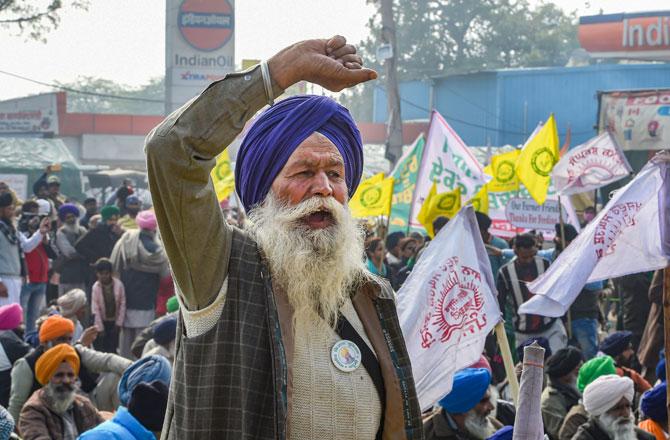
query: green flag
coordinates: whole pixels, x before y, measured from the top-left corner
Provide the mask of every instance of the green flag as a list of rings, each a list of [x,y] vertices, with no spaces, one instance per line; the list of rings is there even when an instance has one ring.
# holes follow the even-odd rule
[[[389,232],[401,231],[407,233],[409,232],[409,221],[412,199],[416,184],[418,171],[422,158],[423,151],[425,143],[424,135],[420,134],[417,138],[414,143],[401,158],[391,174],[394,179],[394,183],[391,212],[389,224]]]

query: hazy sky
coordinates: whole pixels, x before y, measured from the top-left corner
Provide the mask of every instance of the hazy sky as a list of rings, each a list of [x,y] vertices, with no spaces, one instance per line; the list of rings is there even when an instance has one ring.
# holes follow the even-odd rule
[[[88,11],[63,11],[60,28],[47,35],[47,44],[25,40],[24,36],[12,37],[8,31],[0,29],[0,70],[11,72],[45,82],[70,81],[81,75],[100,77],[131,85],[140,85],[164,72],[164,42],[165,0],[92,0]],[[236,38],[236,61],[246,58],[265,58],[290,43],[311,37],[328,37],[338,32],[356,43],[367,35],[366,23],[374,10],[374,5],[367,5],[364,0],[235,0]],[[665,0],[590,0],[557,0],[557,4],[567,11],[576,10],[582,15],[597,14],[602,7],[605,13],[656,10],[667,8]],[[0,74],[0,100],[48,91],[49,88]]]

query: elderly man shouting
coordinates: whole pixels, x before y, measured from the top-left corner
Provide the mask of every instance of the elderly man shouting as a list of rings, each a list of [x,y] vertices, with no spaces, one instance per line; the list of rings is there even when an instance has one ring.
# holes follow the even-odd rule
[[[309,40],[286,48],[262,65],[215,83],[168,118],[149,135],[146,146],[149,181],[159,227],[172,268],[181,307],[173,380],[163,439],[207,439],[230,438],[261,439],[329,439],[422,438],[422,427],[410,363],[396,315],[393,292],[387,284],[364,269],[362,235],[346,206],[361,178],[363,158],[360,134],[348,111],[327,96],[295,96],[273,105],[273,99],[296,81],[307,80],[336,91],[377,77],[375,72],[362,68],[362,60],[341,36],[326,40]],[[250,219],[246,230],[238,230],[225,224],[209,176],[217,155],[234,140],[249,119],[266,103],[272,104],[250,127],[238,152],[235,174],[236,188]]]

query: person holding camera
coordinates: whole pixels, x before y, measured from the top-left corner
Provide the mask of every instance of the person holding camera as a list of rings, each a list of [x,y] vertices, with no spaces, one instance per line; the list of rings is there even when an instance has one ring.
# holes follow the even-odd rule
[[[38,225],[32,236],[28,237],[22,232],[17,230],[15,223],[15,201],[11,193],[0,194],[0,306],[15,303],[20,303],[20,296],[23,278],[26,274],[23,262],[23,254],[33,251],[40,244],[50,228],[49,218],[37,219]]]

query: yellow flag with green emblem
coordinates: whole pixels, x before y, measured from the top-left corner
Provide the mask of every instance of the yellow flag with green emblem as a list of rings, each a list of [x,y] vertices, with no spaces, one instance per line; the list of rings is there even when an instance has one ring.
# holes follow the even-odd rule
[[[509,152],[496,155],[491,158],[491,164],[485,168],[485,172],[494,178],[488,184],[488,191],[493,192],[506,192],[519,190],[519,181],[516,175],[515,170],[516,163],[521,152],[520,150],[514,150]]]
[[[385,179],[383,173],[378,173],[360,183],[355,193],[349,202],[349,207],[353,217],[357,218],[384,215],[390,215],[394,180],[391,176]]]
[[[426,198],[423,203],[417,218],[424,227],[431,238],[435,236],[432,224],[434,220],[441,216],[451,218],[461,209],[461,197],[460,186],[453,191],[437,194],[437,186],[434,181]]]
[[[217,156],[216,164],[211,172],[211,176],[218,200],[220,202],[230,196],[234,189],[234,175],[229,156],[227,149]]]
[[[554,166],[559,161],[558,134],[555,119],[553,113],[544,125],[531,140],[529,140],[519,155],[516,165],[516,174],[520,181],[527,189],[534,200],[540,205],[545,202],[551,178],[551,172]]]
[[[488,215],[489,211],[488,184],[481,187],[479,192],[472,197],[467,203],[473,206],[474,210],[482,213]]]

